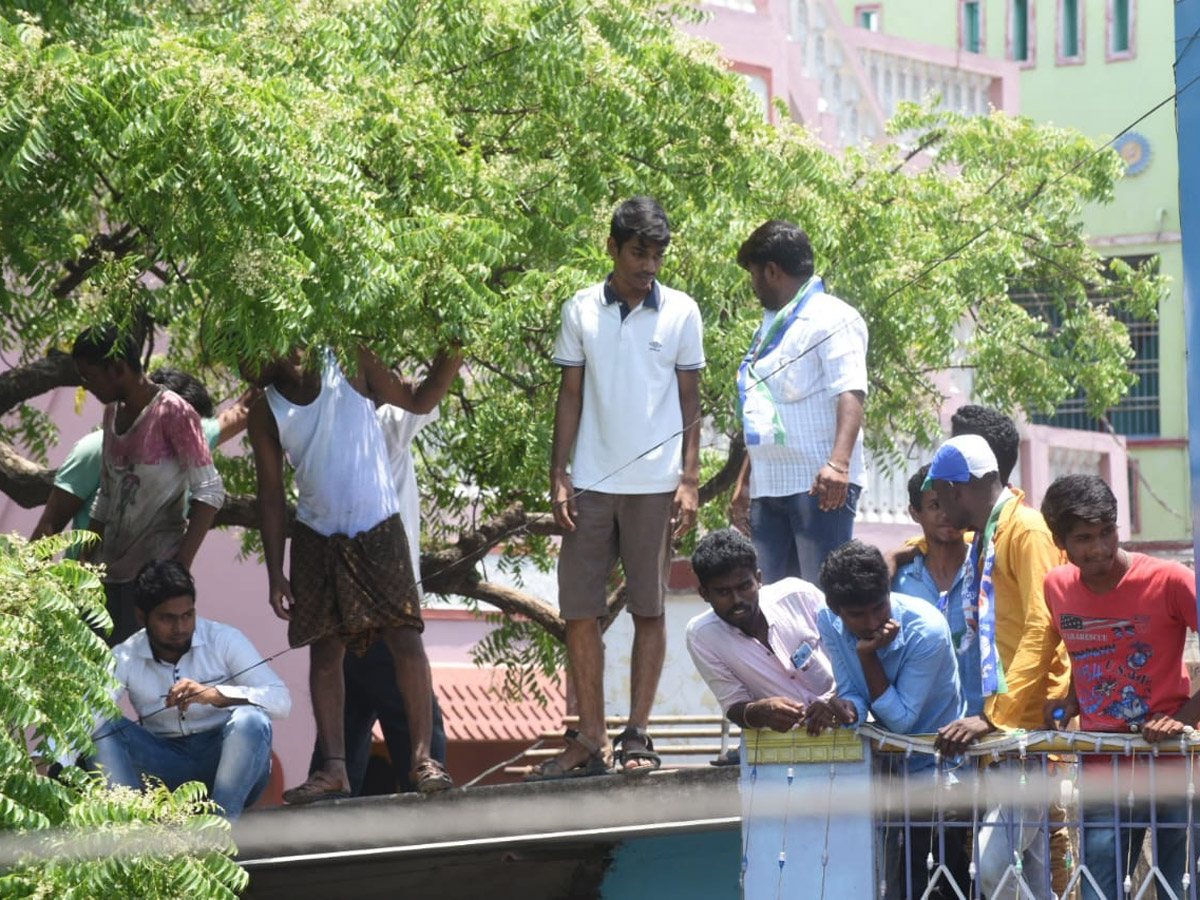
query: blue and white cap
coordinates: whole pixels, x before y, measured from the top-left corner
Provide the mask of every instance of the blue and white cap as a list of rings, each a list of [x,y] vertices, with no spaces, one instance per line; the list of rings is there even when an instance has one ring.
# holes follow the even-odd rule
[[[973,477],[982,477],[993,472],[998,472],[998,464],[994,454],[985,439],[977,435],[961,435],[949,439],[940,446],[931,463],[928,475],[923,485],[923,489],[929,489],[934,481],[941,480],[958,483],[968,482]]]

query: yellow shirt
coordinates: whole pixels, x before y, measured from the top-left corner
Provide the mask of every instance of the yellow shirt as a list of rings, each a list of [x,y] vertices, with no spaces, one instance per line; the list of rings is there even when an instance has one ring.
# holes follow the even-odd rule
[[[1001,512],[995,532],[995,562],[993,570],[996,604],[996,641],[1007,684],[1007,692],[990,697],[985,704],[986,715],[997,727],[1008,730],[1020,728],[1030,730],[1042,728],[1044,702],[1047,698],[1065,696],[1069,687],[1070,671],[1067,651],[1051,621],[1043,590],[1044,578],[1049,570],[1066,562],[1065,556],[1055,545],[1051,533],[1040,512],[1025,505],[1023,491],[1009,488],[1016,495]]]
[[[1065,695],[1069,689],[1070,674],[1068,654],[1056,630],[1052,627],[1050,613],[1044,599],[1043,582],[1049,570],[1066,562],[1041,514],[1024,503],[1024,493],[1016,488],[1008,488],[1015,496],[1000,513],[995,532],[995,561],[993,571],[996,612],[996,642],[1007,685],[1007,692],[989,697],[985,703],[985,714],[998,728],[1035,730],[1042,728],[1044,700]],[[923,538],[906,543],[925,549]]]

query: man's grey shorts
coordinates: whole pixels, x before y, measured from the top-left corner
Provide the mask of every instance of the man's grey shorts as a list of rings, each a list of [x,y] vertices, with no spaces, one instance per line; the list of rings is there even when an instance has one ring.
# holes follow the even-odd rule
[[[605,616],[608,578],[617,559],[621,560],[626,578],[629,612],[639,616],[656,617],[661,615],[671,559],[670,540],[671,532],[670,521],[674,492],[650,494],[609,494],[585,490],[576,497],[576,530],[564,535],[557,569],[560,613],[567,621]]]

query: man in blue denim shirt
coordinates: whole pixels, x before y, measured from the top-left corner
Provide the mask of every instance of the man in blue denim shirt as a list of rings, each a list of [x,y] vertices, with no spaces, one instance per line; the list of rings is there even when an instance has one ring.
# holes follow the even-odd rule
[[[831,659],[839,697],[857,708],[859,722],[865,721],[868,710],[881,727],[898,734],[931,734],[963,716],[965,709],[949,625],[937,609],[923,600],[891,592],[886,564],[878,549],[853,540],[830,553],[821,569],[821,583],[828,607],[819,611],[818,624],[824,646]],[[907,827],[885,826],[888,862],[883,873],[889,898],[924,896],[930,875],[924,861],[931,854],[947,866],[957,884],[967,884],[968,858],[963,844],[964,828]],[[911,786],[920,784],[919,773],[931,779],[936,762],[933,756],[917,753],[906,764]],[[953,894],[943,877],[928,896],[950,898]],[[903,841],[907,868],[897,863]]]
[[[963,715],[965,707],[947,619],[924,601],[891,592],[886,565],[879,550],[854,539],[831,553],[820,571],[827,607],[819,612],[818,625],[824,646],[832,661],[839,696],[855,705],[862,723],[870,711],[881,726],[898,734],[932,734]],[[912,757],[910,772],[934,768],[933,756]]]
[[[925,549],[908,564],[901,566],[892,583],[893,592],[926,600],[942,612],[949,624],[968,716],[979,716],[983,710],[978,642],[972,641],[963,648],[966,623],[962,606],[963,566],[970,545],[964,539],[964,531],[953,527],[938,502],[935,490],[921,490],[930,467],[926,464],[909,479],[908,488],[910,501],[909,514],[922,529]]]

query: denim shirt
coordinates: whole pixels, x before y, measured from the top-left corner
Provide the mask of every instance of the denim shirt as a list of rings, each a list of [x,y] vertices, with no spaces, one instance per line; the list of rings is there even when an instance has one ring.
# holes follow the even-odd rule
[[[960,568],[943,602],[939,589],[925,564],[925,554],[919,554],[911,563],[900,568],[892,584],[892,591],[926,600],[942,611],[948,621],[957,660],[960,679],[967,708],[966,716],[982,715],[985,701],[982,694],[980,653],[978,640],[973,640],[967,648],[961,649],[966,630],[965,616],[962,607],[962,594],[964,570]]]
[[[955,656],[946,619],[925,601],[893,592],[891,596],[892,616],[900,625],[900,631],[894,640],[876,654],[890,683],[888,689],[872,701],[857,649],[858,639],[844,627],[841,619],[829,607],[819,611],[818,624],[823,643],[833,663],[838,695],[856,706],[860,722],[865,722],[868,710],[885,729],[898,734],[930,734],[962,716],[965,710]],[[933,756],[914,755],[909,772],[934,768]]]

